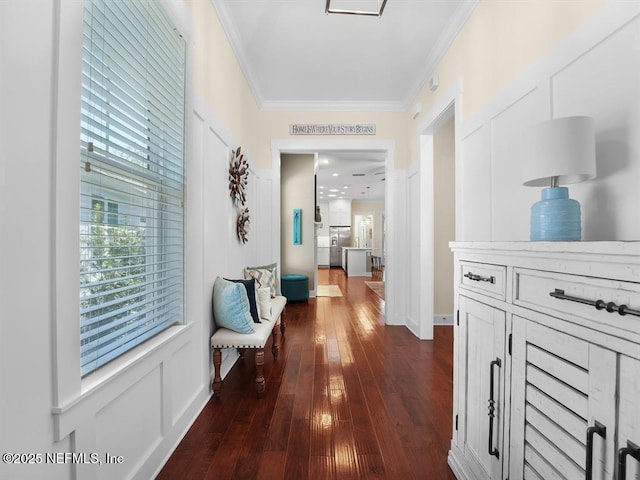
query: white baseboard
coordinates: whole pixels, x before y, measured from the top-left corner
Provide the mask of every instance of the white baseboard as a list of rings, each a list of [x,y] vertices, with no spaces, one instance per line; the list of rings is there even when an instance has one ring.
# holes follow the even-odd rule
[[[448,325],[452,326],[454,323],[452,314],[446,315],[436,314],[438,315],[434,315],[433,324],[436,325]]]

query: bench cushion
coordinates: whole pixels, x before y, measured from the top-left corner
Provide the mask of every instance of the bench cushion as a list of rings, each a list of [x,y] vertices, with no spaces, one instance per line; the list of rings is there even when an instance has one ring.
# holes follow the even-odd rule
[[[271,321],[264,320],[260,323],[254,323],[255,332],[251,333],[240,333],[224,328],[218,328],[211,338],[211,346],[215,348],[264,348],[274,327],[280,323],[280,317],[286,304],[286,298],[282,296],[277,296],[271,299],[272,319]]]

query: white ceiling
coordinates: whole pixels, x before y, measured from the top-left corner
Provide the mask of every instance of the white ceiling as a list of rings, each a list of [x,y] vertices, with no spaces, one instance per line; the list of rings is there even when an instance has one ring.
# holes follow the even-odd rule
[[[434,72],[434,68],[479,0],[388,0],[382,17],[325,14],[326,0],[211,0],[217,12],[259,108],[269,110],[378,111],[406,111],[417,94]],[[319,152],[319,167],[317,180],[319,201],[327,201],[333,198],[384,200],[385,152],[361,151]],[[377,0],[332,0],[331,8],[377,11]],[[338,197],[327,197],[330,192]]]
[[[326,0],[211,0],[217,12],[259,107],[264,110],[359,110],[404,111],[431,75],[435,66],[479,0],[388,0],[382,17],[325,14]],[[332,8],[356,8],[360,10],[377,10],[377,0],[332,0]]]

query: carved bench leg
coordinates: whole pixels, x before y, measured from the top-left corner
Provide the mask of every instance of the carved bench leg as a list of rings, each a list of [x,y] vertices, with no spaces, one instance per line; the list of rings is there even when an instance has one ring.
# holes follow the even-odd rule
[[[279,329],[275,325],[272,331],[272,352],[274,359],[277,359],[279,351],[280,344],[279,335]]]
[[[264,355],[264,348],[257,348],[255,353],[256,375],[256,388],[259,399],[261,397],[265,389],[265,380],[263,375]]]
[[[284,336],[286,328],[286,322],[285,315],[286,307],[282,312],[281,314],[280,329],[282,336]]]
[[[214,374],[214,378],[212,384],[212,389],[215,396],[219,396],[220,391],[222,384],[222,380],[220,375],[221,357],[221,348],[214,348],[213,356]]]

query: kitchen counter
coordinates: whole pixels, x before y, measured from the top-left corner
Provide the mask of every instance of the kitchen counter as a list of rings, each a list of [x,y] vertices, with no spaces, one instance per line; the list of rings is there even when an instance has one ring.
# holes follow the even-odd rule
[[[347,276],[371,276],[371,272],[370,263],[366,260],[370,257],[366,254],[372,252],[372,248],[354,247],[342,247],[342,264]]]

